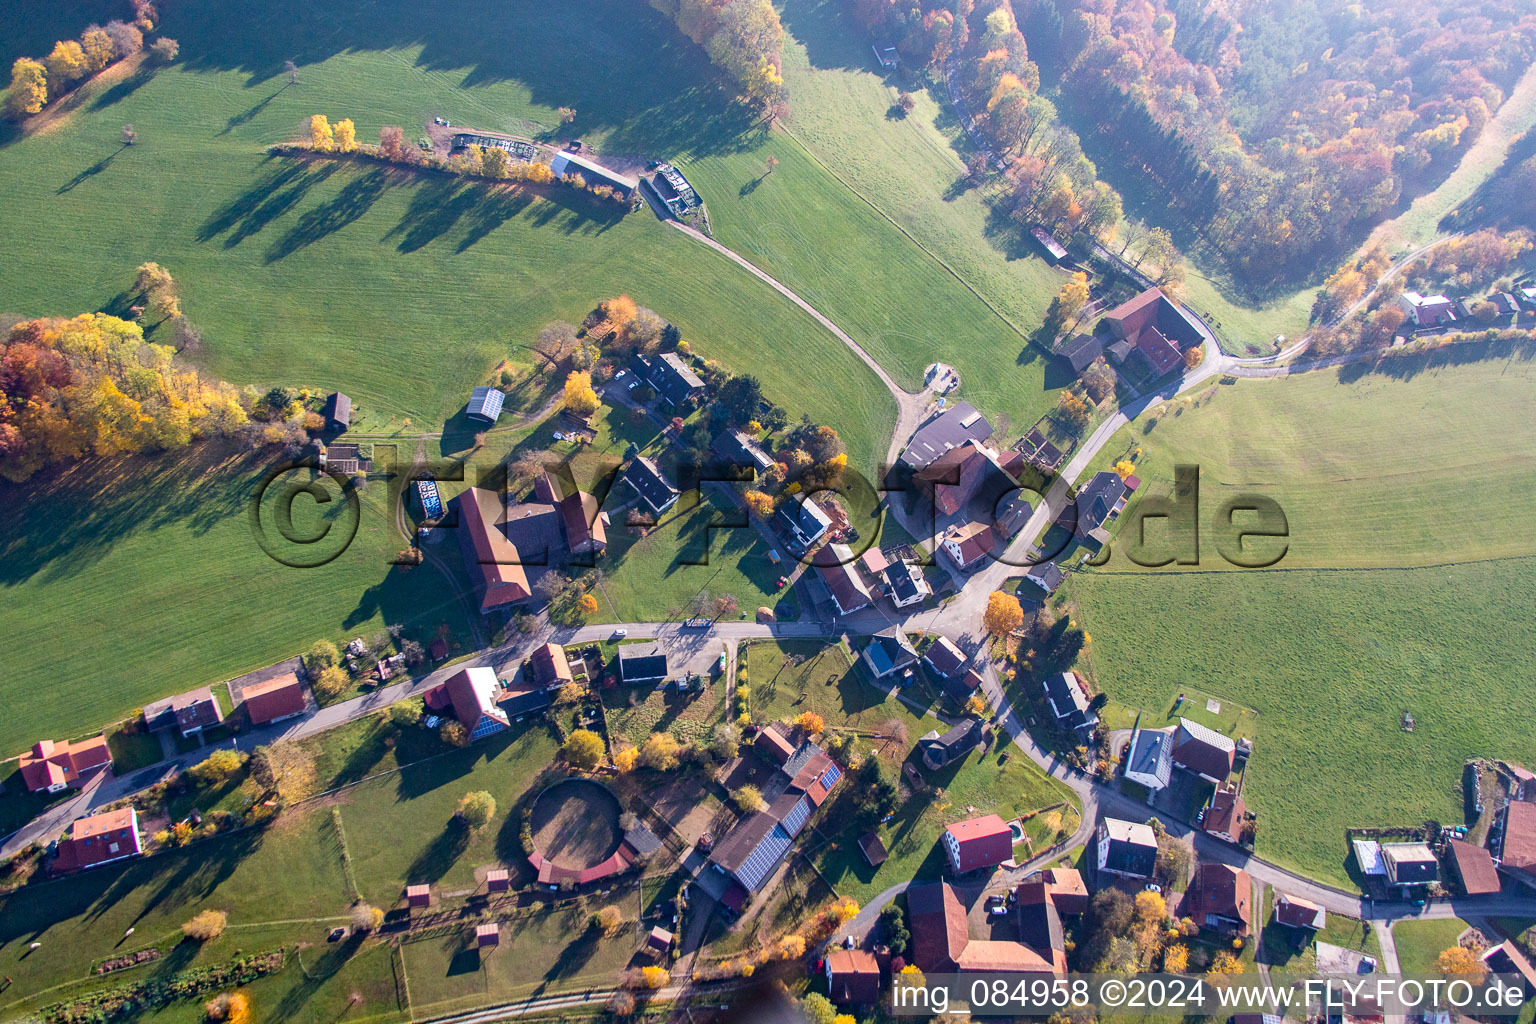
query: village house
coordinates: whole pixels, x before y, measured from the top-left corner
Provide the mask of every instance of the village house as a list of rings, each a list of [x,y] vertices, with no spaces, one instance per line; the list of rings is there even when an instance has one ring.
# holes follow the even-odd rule
[[[754,749],[780,767],[786,764],[794,755],[796,749],[777,724],[770,724],[760,730],[753,743]]]
[[[1499,974],[1512,974],[1518,976],[1527,1000],[1536,997],[1536,969],[1512,939],[1490,947],[1480,957],[1490,973]]]
[[[643,456],[636,456],[623,470],[621,478],[648,508],[656,515],[661,515],[673,506],[680,496],[680,491],[669,483],[655,462]]]
[[[492,425],[496,423],[502,410],[505,396],[499,389],[488,386],[478,386],[473,389],[464,413],[468,418]]]
[[[112,767],[112,757],[104,734],[73,743],[48,740],[38,741],[31,750],[19,758],[19,773],[28,791],[55,793],[70,787],[81,787],[90,779]]]
[[[711,444],[712,450],[719,454],[728,466],[752,471],[752,475],[742,478],[749,481],[757,479],[757,475],[767,471],[775,463],[773,457],[752,437],[740,430],[730,429],[717,434]]]
[[[545,690],[557,690],[566,685],[574,682],[574,676],[564,649],[558,644],[550,642],[535,648],[529,658],[534,682]]]
[[[618,659],[621,681],[628,685],[658,682],[667,678],[669,670],[667,655],[660,645],[653,642],[642,644],[627,644],[620,647]]]
[[[1315,931],[1321,930],[1326,924],[1326,912],[1322,907],[1310,901],[1297,897],[1282,894],[1277,897],[1274,913],[1275,922],[1287,927]]]
[[[462,668],[437,688],[446,699],[454,717],[465,729],[471,741],[478,740],[507,728],[510,724],[509,715],[496,703],[502,688],[494,670],[486,666]]]
[[[215,727],[223,721],[222,710],[210,687],[204,687],[147,704],[143,709],[143,716],[146,727],[154,733],[174,728],[184,738],[199,734],[205,729]]]
[[[876,679],[880,679],[909,669],[918,662],[918,654],[900,625],[894,625],[870,636],[861,656]]]
[[[288,672],[265,681],[245,686],[241,694],[242,705],[253,725],[264,725],[302,715],[307,709],[307,702],[302,686],[294,672]]]
[[[736,885],[727,894],[726,904],[739,907],[771,877],[787,854],[795,839],[841,778],[841,770],[819,746],[807,740],[781,768],[762,793],[769,806],[744,818],[711,852],[709,862],[715,870],[731,878]]]
[[[961,874],[994,868],[1012,859],[1012,835],[1008,826],[996,813],[948,825],[940,837],[952,870]]]
[[[966,572],[977,566],[992,550],[995,536],[989,524],[974,521],[951,527],[943,536],[940,549],[960,571]]]
[[[1233,844],[1240,842],[1242,823],[1247,813],[1246,805],[1235,788],[1225,788],[1213,794],[1210,803],[1205,809],[1201,824],[1204,831]]]
[[[984,726],[979,718],[968,716],[950,727],[941,736],[936,730],[932,730],[920,737],[916,745],[923,762],[929,770],[937,771],[962,758],[980,745],[983,737]]]
[[[1074,671],[1048,674],[1042,682],[1048,703],[1060,727],[1078,733],[1089,733],[1098,726],[1098,719],[1082,683]]]
[[[1064,575],[1054,561],[1046,561],[1030,567],[1023,578],[1023,583],[1038,591],[1037,598],[1042,601],[1056,590],[1064,580]]]
[[[1232,770],[1236,748],[1232,739],[1190,719],[1180,718],[1175,737],[1172,758],[1175,765],[1215,785],[1223,783]]]
[[[1006,495],[1016,490],[1018,482],[1002,465],[998,454],[995,450],[977,441],[967,441],[944,453],[914,475],[914,479],[925,486],[932,496],[936,510],[943,516],[954,516],[964,511],[975,501],[980,507],[974,511],[990,513]]]
[[[868,951],[860,949],[834,949],[827,954],[824,967],[830,1000],[838,1005],[870,1006],[879,1000],[881,976],[880,967],[874,955]]]
[[[1380,847],[1381,858],[1389,884],[1405,888],[1426,886],[1439,881],[1439,863],[1430,847],[1425,843],[1382,843]]]
[[[913,435],[899,460],[901,466],[914,474],[928,466],[947,451],[973,441],[984,441],[992,435],[993,427],[980,412],[967,403],[961,402],[928,420]]]
[[[839,559],[832,565],[821,564],[819,551],[816,567],[817,574],[828,591],[839,615],[848,615],[872,605],[871,594],[853,564]]]
[[[807,498],[791,497],[780,504],[773,520],[776,529],[793,551],[803,554],[827,535],[832,525],[831,517],[815,502]]]
[[[601,510],[596,496],[580,490],[573,481],[565,481],[550,473],[543,473],[534,482],[534,493],[539,502],[551,505],[557,510],[567,550],[576,555],[597,555],[605,551],[607,546],[606,531],[608,523],[607,514]]]
[[[1076,512],[1075,534],[1080,540],[1101,546],[1109,541],[1108,527],[1124,508],[1129,497],[1139,486],[1139,478],[1132,476],[1123,479],[1112,470],[1096,474],[1078,493],[1074,505]]]
[[[904,560],[892,563],[884,570],[883,577],[886,583],[886,594],[898,609],[922,603],[924,599],[932,595],[932,589],[920,567]]]
[[[1139,878],[1151,878],[1155,870],[1158,851],[1156,836],[1149,825],[1105,817],[1099,824],[1095,833],[1095,864],[1100,873],[1118,877]]]
[[[1432,328],[1456,321],[1457,317],[1454,303],[1444,295],[1425,296],[1415,291],[1404,291],[1399,296],[1399,306],[1415,326],[1422,329]]]
[[[1173,740],[1173,733],[1169,731],[1143,729],[1138,726],[1133,732],[1125,762],[1125,777],[1154,793],[1166,787],[1171,780]]]
[[[968,658],[948,637],[939,636],[935,638],[928,648],[922,660],[925,667],[940,680],[946,680],[963,674]]]
[[[1252,917],[1252,880],[1246,871],[1228,865],[1207,861],[1199,863],[1184,898],[1184,914],[1204,928],[1243,935],[1249,934]]]
[[[1016,491],[1006,495],[995,510],[993,529],[1000,539],[1006,540],[1016,535],[1027,524],[1035,509],[1021,491]]]
[[[132,805],[75,820],[58,843],[51,869],[57,873],[68,873],[87,869],[142,854],[142,846],[136,809]]]
[[[651,179],[652,186],[673,216],[681,218],[690,211],[702,205],[701,201],[693,187],[673,165],[665,163],[660,165]]]

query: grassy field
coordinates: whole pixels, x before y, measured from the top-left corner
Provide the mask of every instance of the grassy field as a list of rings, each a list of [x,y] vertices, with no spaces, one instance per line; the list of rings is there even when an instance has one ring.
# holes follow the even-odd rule
[[[1536,478],[1536,422],[1523,412],[1536,379],[1536,362],[1529,353],[1491,352],[1477,345],[1462,355],[1484,359],[1462,365],[1441,365],[1433,358],[1409,357],[1384,362],[1386,373],[1351,374],[1341,383],[1338,371],[1320,371],[1277,380],[1248,380],[1229,387],[1214,385],[1189,399],[1171,402],[1150,433],[1143,419],[1121,431],[1102,451],[1098,468],[1105,468],[1137,447],[1142,451],[1137,471],[1152,493],[1168,493],[1176,464],[1198,465],[1203,532],[1200,569],[1228,568],[1216,549],[1215,517],[1222,503],[1243,494],[1268,495],[1282,506],[1289,524],[1289,544],[1281,568],[1410,566],[1535,554],[1521,495]],[[1134,506],[1120,540],[1123,551],[1136,526]],[[1113,558],[1109,568],[1127,571],[1137,568],[1124,555]],[[1161,536],[1149,525],[1149,539]]]
[[[1459,936],[1468,926],[1468,922],[1455,918],[1436,920],[1407,920],[1397,923],[1393,929],[1393,938],[1396,944],[1401,972],[1406,975],[1437,975],[1436,960],[1442,951],[1456,944]]]
[[[1260,819],[1259,854],[1338,884],[1348,884],[1345,827],[1464,820],[1458,788],[1463,760],[1475,756],[1531,760],[1527,722],[1536,705],[1522,683],[1524,659],[1536,643],[1536,630],[1525,610],[1536,597],[1536,559],[1418,569],[1149,575],[1079,575],[1071,585],[1081,625],[1090,632],[1099,683],[1120,703],[1161,713],[1170,694],[1194,681],[1218,681],[1224,696],[1258,710],[1254,755],[1248,769],[1245,795]],[[1399,728],[1405,711],[1416,719],[1413,733]]]

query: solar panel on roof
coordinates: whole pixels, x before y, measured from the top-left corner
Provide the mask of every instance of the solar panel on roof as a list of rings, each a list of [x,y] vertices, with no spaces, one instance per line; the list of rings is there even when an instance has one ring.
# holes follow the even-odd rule
[[[808,800],[801,798],[785,817],[780,826],[792,837],[798,834],[810,815],[811,807]]]
[[[773,870],[787,851],[791,843],[791,836],[781,827],[776,825],[772,831],[758,844],[736,872],[738,880],[748,888],[755,891]]]
[[[833,785],[840,779],[841,775],[840,769],[834,764],[823,774],[820,781],[823,788],[830,790]]]

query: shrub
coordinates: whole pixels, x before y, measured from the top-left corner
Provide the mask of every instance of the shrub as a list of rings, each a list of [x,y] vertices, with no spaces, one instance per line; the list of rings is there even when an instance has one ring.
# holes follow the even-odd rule
[[[245,755],[233,750],[216,750],[203,761],[188,770],[188,774],[201,784],[207,786],[213,786],[225,782],[245,765]]]
[[[329,640],[320,640],[313,645],[304,660],[307,669],[313,673],[340,664],[340,655],[337,646]]]
[[[224,912],[210,909],[200,912],[181,926],[186,937],[199,942],[210,941],[222,935],[227,923],[227,916]]]
[[[468,732],[461,723],[456,720],[449,720],[442,725],[439,734],[442,741],[450,746],[459,747],[468,747],[469,739]]]
[[[602,738],[590,730],[579,729],[572,732],[562,747],[562,756],[575,767],[585,770],[593,769],[602,760],[605,750]]]
[[[489,823],[496,813],[496,801],[488,791],[474,791],[464,795],[459,802],[456,813],[458,817],[472,828],[478,829]]]
[[[315,694],[322,700],[333,700],[346,691],[351,681],[349,676],[345,670],[335,665],[322,669],[316,677],[313,686]]]
[[[758,787],[751,785],[743,785],[732,794],[732,799],[738,809],[743,813],[751,813],[765,809],[767,804]]]
[[[364,933],[376,930],[384,921],[384,912],[379,908],[366,903],[359,903],[353,909],[351,919],[354,930]]]
[[[409,727],[419,723],[423,715],[424,708],[420,698],[408,698],[390,706],[386,713],[386,717],[390,724],[399,727]]]
[[[591,928],[598,931],[605,937],[610,937],[618,933],[623,923],[623,915],[618,907],[609,905],[592,914],[588,921]]]

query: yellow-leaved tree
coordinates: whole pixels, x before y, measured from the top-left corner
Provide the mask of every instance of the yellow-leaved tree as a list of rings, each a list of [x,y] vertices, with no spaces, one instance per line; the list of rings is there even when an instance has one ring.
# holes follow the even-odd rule
[[[994,591],[989,596],[983,618],[983,627],[990,633],[1001,636],[1009,633],[1018,628],[1023,623],[1023,612],[1021,604],[1015,596],[1002,591]]]
[[[356,149],[356,131],[354,123],[349,117],[338,121],[333,127],[333,138],[336,149],[343,153],[350,153]]]
[[[8,99],[8,106],[13,116],[27,116],[40,112],[48,100],[47,68],[40,62],[27,57],[21,57],[14,61]]]
[[[314,114],[310,120],[310,127],[311,145],[316,151],[329,152],[335,145],[334,132],[326,116],[322,114]]]
[[[88,73],[88,61],[80,44],[72,40],[58,42],[45,60],[48,77],[48,86],[50,93],[56,94],[69,84],[79,79]]]
[[[599,406],[599,400],[592,386],[590,372],[574,371],[568,375],[564,385],[564,403],[566,408],[580,416],[586,416],[596,412]]]

